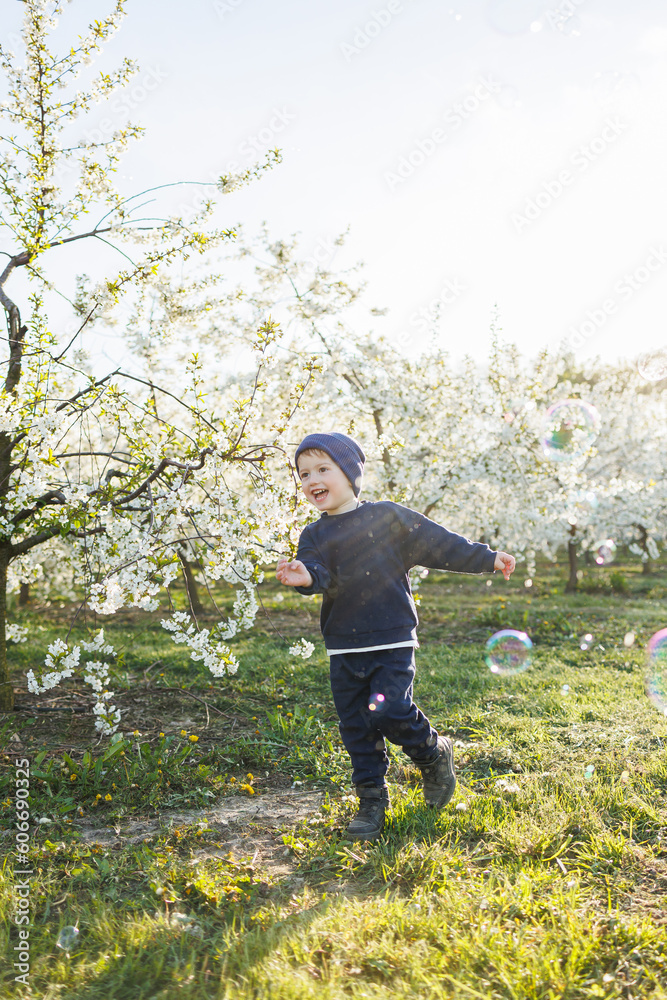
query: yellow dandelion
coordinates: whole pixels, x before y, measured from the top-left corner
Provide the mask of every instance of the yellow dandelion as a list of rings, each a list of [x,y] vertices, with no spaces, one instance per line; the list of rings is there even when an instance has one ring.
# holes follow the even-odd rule
[[[70,776],[70,780],[73,781],[77,780],[77,774],[71,774]]]
[[[107,793],[107,795],[105,795],[105,800],[108,801],[112,801],[112,797],[111,795]]]
[[[254,778],[252,774],[250,773],[249,772],[246,776],[248,780],[252,781]]]
[[[236,782],[236,778],[233,776],[232,775],[229,779],[230,783],[234,783]]]
[[[188,735],[186,730],[182,729],[180,732],[180,735],[185,736],[187,736]]]
[[[164,732],[160,732],[159,735],[160,738],[164,738],[165,735]]]
[[[198,736],[193,734],[189,736],[189,740],[192,742],[197,742],[198,740]]]

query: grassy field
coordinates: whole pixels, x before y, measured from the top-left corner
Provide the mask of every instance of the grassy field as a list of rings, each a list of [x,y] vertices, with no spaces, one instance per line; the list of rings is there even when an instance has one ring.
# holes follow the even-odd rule
[[[39,608],[13,618],[30,626],[30,642],[14,648],[18,712],[0,718],[0,915],[5,963],[0,994],[59,1000],[364,998],[667,998],[667,724],[644,691],[646,641],[667,623],[665,570],[646,576],[634,562],[585,570],[581,593],[564,594],[565,566],[544,567],[529,589],[519,571],[511,582],[432,573],[422,584],[416,699],[437,727],[454,738],[459,782],[453,802],[440,814],[422,806],[419,773],[395,747],[389,777],[392,804],[384,837],[371,846],[346,842],[343,830],[355,810],[347,758],[340,744],[317,622],[318,604],[267,581],[261,589],[265,610],[260,629],[235,645],[242,664],[236,677],[213,680],[158,625],[164,612],[140,618],[128,615],[104,622],[107,636],[125,655],[113,681],[123,713],[120,736],[96,740],[84,684],[73,681],[38,700],[28,694],[23,675],[62,628],[68,608]],[[13,782],[15,758],[30,758],[30,860],[32,865],[29,987],[13,982],[14,927]],[[484,642],[502,626],[526,629],[535,643],[532,666],[514,677],[494,677],[483,662]],[[317,652],[307,662],[288,656],[286,643],[301,635],[318,641]],[[69,955],[55,945],[59,933],[68,924],[81,932]]]

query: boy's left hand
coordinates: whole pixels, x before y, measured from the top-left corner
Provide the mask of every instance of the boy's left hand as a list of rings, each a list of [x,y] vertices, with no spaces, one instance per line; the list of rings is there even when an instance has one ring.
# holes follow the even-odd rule
[[[494,570],[501,570],[506,581],[507,579],[508,581],[515,568],[516,562],[514,557],[507,553],[502,551],[498,551],[494,563]]]

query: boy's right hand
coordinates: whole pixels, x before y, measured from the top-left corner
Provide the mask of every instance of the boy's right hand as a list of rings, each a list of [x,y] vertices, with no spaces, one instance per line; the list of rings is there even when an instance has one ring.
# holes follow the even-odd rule
[[[299,560],[290,561],[282,556],[277,563],[276,578],[283,584],[290,586],[298,586],[309,587],[313,582],[312,577],[304,564]]]

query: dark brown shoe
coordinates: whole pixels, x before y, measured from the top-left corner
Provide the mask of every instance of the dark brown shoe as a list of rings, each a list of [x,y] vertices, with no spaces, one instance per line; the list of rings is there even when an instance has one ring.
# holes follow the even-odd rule
[[[385,817],[385,811],[389,806],[388,788],[384,787],[372,787],[357,785],[355,790],[359,800],[359,808],[356,816],[347,827],[347,835],[351,840],[370,841],[378,839],[381,835],[384,827]]]
[[[435,762],[429,765],[417,764],[422,773],[424,797],[425,803],[439,809],[445,806],[452,798],[456,784],[456,777],[454,765],[452,740],[438,735],[437,746],[439,755]]]

